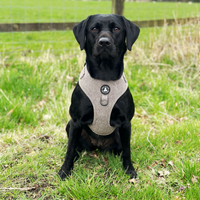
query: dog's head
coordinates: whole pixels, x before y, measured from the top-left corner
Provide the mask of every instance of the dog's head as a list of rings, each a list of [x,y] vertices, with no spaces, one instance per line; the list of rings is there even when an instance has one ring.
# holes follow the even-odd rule
[[[110,57],[112,58],[116,58],[122,54],[124,55],[127,49],[131,51],[132,46],[138,37],[140,30],[136,25],[122,16],[111,14],[109,15],[92,15],[78,24],[73,28],[74,36],[75,34],[76,39],[80,45],[81,50],[85,49],[91,56],[95,58],[99,57],[101,59],[106,59]]]

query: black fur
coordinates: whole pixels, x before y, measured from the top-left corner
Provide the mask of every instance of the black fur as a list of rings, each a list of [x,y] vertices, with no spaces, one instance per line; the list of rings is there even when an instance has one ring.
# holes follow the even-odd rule
[[[137,176],[131,161],[130,150],[131,124],[130,122],[134,114],[134,103],[129,89],[118,99],[111,113],[110,125],[116,127],[115,131],[111,134],[107,136],[101,136],[97,135],[90,130],[88,126],[93,120],[93,107],[90,101],[78,84],[77,84],[73,92],[71,102],[70,111],[71,119],[68,123],[66,130],[69,138],[67,151],[64,162],[59,172],[59,176],[63,180],[70,175],[73,168],[74,161],[78,158],[78,153],[85,149],[89,151],[94,150],[98,148],[102,151],[110,151],[116,154],[122,154],[123,166],[126,171],[126,173],[131,175],[132,178]],[[92,15],[75,26],[73,30],[76,39],[80,45],[81,50],[85,48],[87,68],[92,78],[108,81],[119,79],[123,73],[124,67],[123,61],[125,52],[132,49],[131,48],[139,34],[139,28],[134,24],[122,16],[115,15]]]

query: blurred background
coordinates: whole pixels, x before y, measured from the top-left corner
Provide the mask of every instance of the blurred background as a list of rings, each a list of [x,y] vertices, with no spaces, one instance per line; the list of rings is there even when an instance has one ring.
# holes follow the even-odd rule
[[[101,13],[102,14],[111,14],[109,13],[123,14],[128,19],[132,21],[142,28],[154,27],[154,31],[160,32],[159,27],[166,25],[180,24],[184,26],[187,23],[192,21],[198,24],[200,13],[200,0],[191,0],[193,1],[182,0],[178,1],[174,0],[162,1],[140,0],[136,1],[128,0],[100,0],[82,1],[76,0],[72,1],[68,0],[37,0],[33,1],[27,0],[1,0],[0,5],[0,56],[4,56],[4,59],[17,59],[18,56],[25,55],[37,56],[42,52],[46,51],[51,52],[56,56],[74,50],[78,50],[77,47],[78,47],[71,30],[74,25],[84,19],[89,15]],[[141,41],[149,40],[149,33],[152,30],[141,31],[140,37],[143,37]]]

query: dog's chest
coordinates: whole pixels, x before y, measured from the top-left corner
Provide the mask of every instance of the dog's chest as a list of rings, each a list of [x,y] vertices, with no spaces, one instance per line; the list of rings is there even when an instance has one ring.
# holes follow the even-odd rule
[[[105,81],[94,79],[91,77],[87,69],[87,66],[85,66],[82,71],[79,78],[79,84],[81,88],[90,100],[93,106],[94,114],[93,122],[89,126],[90,129],[95,133],[103,136],[111,134],[115,129],[115,127],[110,126],[110,118],[112,110],[117,100],[124,94],[128,87],[128,86],[124,73],[121,77],[121,78],[115,81]]]

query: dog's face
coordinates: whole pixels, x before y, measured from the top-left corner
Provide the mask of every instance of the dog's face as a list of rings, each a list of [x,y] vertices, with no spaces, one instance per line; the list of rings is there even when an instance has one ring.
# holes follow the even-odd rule
[[[90,19],[90,23],[88,23],[88,25],[86,29],[86,36],[87,34],[85,47],[90,54],[91,55],[95,58],[100,58],[101,60],[106,59],[110,58],[108,57],[114,58],[118,57],[120,52],[124,52],[126,51],[125,38],[125,29],[124,27],[122,18],[114,15],[96,15]]]
[[[94,15],[90,16],[85,20],[84,20],[74,27],[73,31],[76,38],[80,45],[81,50],[85,49],[87,54],[91,55],[95,59],[110,59],[108,58],[114,59],[125,53],[128,47],[130,51],[133,44],[137,38],[139,34],[139,28],[134,24],[122,16],[112,14],[110,15]]]

